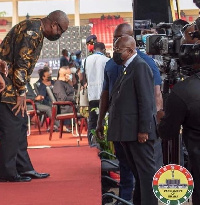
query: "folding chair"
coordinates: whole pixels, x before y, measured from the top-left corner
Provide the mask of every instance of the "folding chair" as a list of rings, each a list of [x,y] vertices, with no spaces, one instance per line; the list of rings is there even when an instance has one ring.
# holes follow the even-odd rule
[[[50,127],[50,131],[49,140],[51,140],[52,139],[53,129],[54,124],[55,120],[59,120],[60,122],[60,132],[59,137],[62,138],[63,128],[63,126],[64,120],[69,119],[75,119],[75,122],[78,126],[78,132],[80,140],[82,141],[81,133],[80,130],[80,126],[78,122],[78,118],[75,106],[71,101],[57,101],[52,91],[51,87],[47,86],[46,88],[50,99],[51,99],[52,103],[52,114]],[[72,113],[59,114],[58,111],[58,106],[62,106],[60,105],[70,105],[72,107],[73,111]]]
[[[40,122],[37,111],[34,101],[30,99],[26,99],[26,103],[27,103],[31,104],[33,109],[31,110],[27,110],[27,114],[29,119],[28,120],[28,128],[29,130],[28,135],[30,135],[30,126],[31,128],[30,122],[30,118],[34,116],[35,117],[35,121],[38,127],[39,134],[41,134],[40,126]]]

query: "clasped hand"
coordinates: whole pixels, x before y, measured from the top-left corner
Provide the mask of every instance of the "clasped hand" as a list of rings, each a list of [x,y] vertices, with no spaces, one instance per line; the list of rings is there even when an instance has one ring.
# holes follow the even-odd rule
[[[18,115],[18,114],[21,110],[22,116],[23,118],[24,116],[25,111],[26,113],[26,96],[17,96],[17,102],[15,106],[13,107],[12,111],[16,110],[15,115],[15,116]]]
[[[138,133],[138,141],[141,143],[145,143],[148,139],[148,133]]]
[[[104,133],[103,135],[104,130],[104,126],[102,125],[97,125],[96,130],[96,134],[97,138],[102,139],[104,139]]]

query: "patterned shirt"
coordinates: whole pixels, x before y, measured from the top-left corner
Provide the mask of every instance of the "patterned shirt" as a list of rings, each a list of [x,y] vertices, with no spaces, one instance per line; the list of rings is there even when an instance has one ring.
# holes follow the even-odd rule
[[[1,102],[16,104],[16,97],[22,93],[25,92],[27,80],[30,76],[40,55],[43,43],[44,38],[41,25],[41,19],[31,19],[29,20],[25,20],[14,26],[6,36],[0,45],[0,59],[6,61],[8,65],[8,76],[4,78],[6,85],[6,89],[2,92],[1,97]]]

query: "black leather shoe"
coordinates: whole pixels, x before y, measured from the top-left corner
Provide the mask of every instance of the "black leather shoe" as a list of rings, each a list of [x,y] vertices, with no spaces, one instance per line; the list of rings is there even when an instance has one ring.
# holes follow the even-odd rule
[[[32,178],[33,179],[39,179],[46,178],[50,176],[50,174],[46,173],[39,173],[34,170],[30,171],[27,171],[19,174],[22,176],[27,176]]]
[[[31,180],[31,178],[29,177],[17,175],[17,176],[11,178],[5,179],[7,178],[0,178],[0,182],[9,182],[7,181],[12,182],[30,182]]]

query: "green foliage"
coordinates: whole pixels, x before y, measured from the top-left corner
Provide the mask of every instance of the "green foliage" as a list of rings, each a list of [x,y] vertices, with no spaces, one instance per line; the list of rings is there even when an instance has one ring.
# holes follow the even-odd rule
[[[108,115],[106,115],[104,119],[105,123],[104,121],[104,138],[102,139],[97,138],[96,135],[96,133],[94,129],[92,130],[91,131],[91,132],[96,138],[96,140],[100,147],[101,151],[106,151],[112,154],[114,154],[114,148],[113,143],[108,141],[107,139],[108,125]],[[99,109],[98,108],[94,108],[90,111],[96,111],[98,115],[99,112]],[[103,155],[103,158],[109,158],[109,159],[111,158],[106,155]]]

